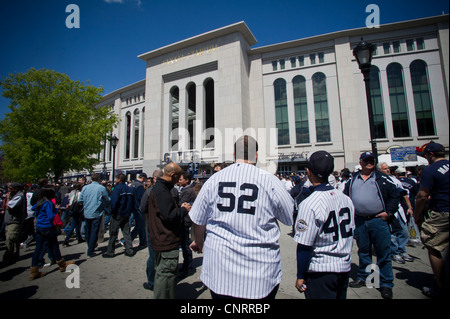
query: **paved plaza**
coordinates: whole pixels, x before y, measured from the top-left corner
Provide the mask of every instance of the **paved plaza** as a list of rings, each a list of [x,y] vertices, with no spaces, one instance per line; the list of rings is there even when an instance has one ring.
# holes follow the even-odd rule
[[[152,292],[143,288],[143,284],[146,280],[145,268],[148,255],[147,248],[139,249],[134,257],[125,256],[123,246],[117,245],[115,259],[105,259],[100,255],[106,251],[108,234],[105,234],[105,240],[98,245],[95,258],[87,258],[86,253],[87,244],[83,243],[79,244],[74,240],[72,245],[68,247],[59,247],[66,260],[76,260],[79,272],[79,288],[67,288],[66,280],[69,286],[75,286],[74,272],[60,272],[56,264],[42,270],[48,273],[45,277],[29,282],[29,270],[34,244],[27,250],[21,249],[21,258],[16,264],[0,269],[0,299],[49,299],[53,298],[64,299],[152,299]],[[393,263],[395,285],[393,289],[394,299],[429,299],[421,293],[422,286],[429,286],[433,280],[433,276],[426,249],[407,246],[407,252],[414,257],[414,262],[403,264]],[[300,294],[295,288],[296,264],[296,245],[290,234],[291,228],[281,224],[281,235],[280,239],[282,262],[283,277],[276,299],[304,299],[304,294]],[[177,289],[177,299],[211,299],[210,291],[200,281],[202,261],[202,255],[194,253],[194,265],[197,272],[179,281]],[[348,299],[381,299],[380,294],[375,288],[348,288]],[[352,265],[351,278],[355,279],[358,260],[356,242],[352,254]],[[0,241],[0,257],[5,252],[5,243]],[[59,236],[60,244],[65,237]],[[133,242],[137,245],[138,239]],[[180,263],[182,257],[180,251]]]

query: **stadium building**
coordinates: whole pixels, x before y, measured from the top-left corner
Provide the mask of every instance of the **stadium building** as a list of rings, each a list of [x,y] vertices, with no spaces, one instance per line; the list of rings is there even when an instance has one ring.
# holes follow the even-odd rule
[[[259,142],[259,166],[273,172],[288,174],[304,171],[307,153],[325,149],[335,157],[335,170],[358,165],[360,152],[371,150],[367,101],[363,77],[352,51],[362,39],[375,45],[370,80],[376,139],[379,154],[384,154],[394,147],[420,147],[432,140],[444,145],[448,155],[449,139],[449,15],[426,18],[383,25],[378,28],[362,28],[347,30],[266,46],[253,48],[258,42],[244,21],[215,30],[142,54],[137,57],[145,62],[147,78],[105,95],[100,105],[108,105],[122,120],[112,134],[120,139],[116,149],[115,168],[133,178],[141,171],[148,173],[170,161],[175,161],[185,168],[198,169],[197,174],[210,174],[215,163],[231,162],[233,158],[233,142],[244,132],[257,138]],[[111,172],[113,151],[110,141],[105,137],[104,149],[98,156],[102,164],[96,167],[96,172]]]

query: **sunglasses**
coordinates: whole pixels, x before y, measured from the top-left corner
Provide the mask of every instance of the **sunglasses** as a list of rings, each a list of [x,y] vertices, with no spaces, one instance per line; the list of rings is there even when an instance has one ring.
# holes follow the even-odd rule
[[[362,160],[363,162],[373,164],[375,163],[375,160],[373,158],[370,158]]]

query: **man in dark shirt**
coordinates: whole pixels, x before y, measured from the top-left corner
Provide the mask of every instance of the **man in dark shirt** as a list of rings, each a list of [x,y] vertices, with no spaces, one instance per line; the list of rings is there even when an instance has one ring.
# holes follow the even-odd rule
[[[150,242],[155,253],[155,263],[156,271],[154,285],[154,299],[174,299],[176,286],[179,248],[183,231],[183,221],[192,206],[185,202],[179,207],[172,195],[171,190],[178,181],[181,175],[181,168],[175,163],[169,163],[164,168],[164,172],[162,177],[158,178],[150,193],[148,200],[148,222],[150,238]]]
[[[448,246],[449,242],[449,161],[444,158],[445,154],[445,149],[441,144],[430,142],[425,148],[422,154],[428,161],[430,165],[423,170],[419,191],[417,195],[416,202],[415,220],[417,225],[421,228],[421,239],[428,251],[431,266],[435,276],[435,286],[430,289],[425,287],[423,291],[427,296],[434,297],[439,297],[448,294],[448,287],[445,287],[444,280],[446,267],[442,254]],[[428,213],[424,209],[430,195],[430,200]],[[448,262],[448,252],[447,254],[447,264]]]

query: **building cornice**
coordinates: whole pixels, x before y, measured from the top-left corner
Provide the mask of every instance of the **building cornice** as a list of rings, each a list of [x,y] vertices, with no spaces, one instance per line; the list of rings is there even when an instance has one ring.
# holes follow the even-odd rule
[[[204,33],[200,35],[183,40],[160,48],[137,56],[144,61],[172,52],[191,46],[211,40],[237,32],[241,34],[251,47],[257,43],[255,38],[250,30],[243,20],[237,23]]]

